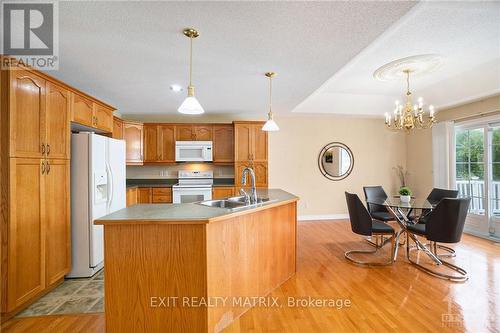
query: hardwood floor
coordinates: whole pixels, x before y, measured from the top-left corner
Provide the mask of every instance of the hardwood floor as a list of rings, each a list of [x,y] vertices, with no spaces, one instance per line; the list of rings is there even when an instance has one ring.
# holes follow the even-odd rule
[[[453,283],[432,277],[413,267],[404,258],[405,252],[401,247],[397,262],[388,267],[366,268],[353,265],[344,258],[343,253],[349,249],[370,248],[367,244],[351,232],[347,221],[316,221],[299,223],[298,232],[298,273],[269,295],[277,298],[282,307],[269,308],[259,307],[252,308],[230,326],[224,332],[372,332],[396,331],[401,332],[500,332],[500,245],[465,234],[461,243],[456,246],[457,258],[453,261],[468,270],[470,278],[466,283]],[[2,332],[104,332],[104,318],[103,314],[68,315],[12,319],[2,325]],[[328,307],[287,307],[287,297],[321,299],[350,300],[351,306],[342,308]],[[379,255],[387,255],[384,249]]]

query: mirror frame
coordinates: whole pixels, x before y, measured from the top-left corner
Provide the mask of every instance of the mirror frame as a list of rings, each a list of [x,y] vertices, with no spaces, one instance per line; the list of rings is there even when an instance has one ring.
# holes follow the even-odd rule
[[[344,144],[340,142],[331,142],[323,147],[319,154],[318,159],[318,166],[320,171],[323,176],[330,180],[335,181],[339,181],[343,179],[344,179],[350,175],[353,169],[354,165],[354,156],[352,152],[349,148],[349,147]],[[329,149],[335,147],[340,147],[345,149],[348,153],[351,159],[351,163],[349,168],[346,173],[340,176],[333,176],[327,173],[323,166],[322,161],[324,155]]]

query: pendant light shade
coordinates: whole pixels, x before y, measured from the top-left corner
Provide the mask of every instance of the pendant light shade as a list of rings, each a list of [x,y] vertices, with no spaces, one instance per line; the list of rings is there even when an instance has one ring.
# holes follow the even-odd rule
[[[193,38],[199,37],[199,32],[192,28],[188,28],[183,31],[184,35],[190,38],[190,49],[189,72],[189,77],[188,96],[183,102],[178,109],[179,114],[180,113],[192,115],[204,113],[204,109],[195,97],[194,94],[194,87],[192,84],[192,56]]]
[[[265,76],[269,78],[269,106],[268,119],[261,129],[264,131],[279,131],[279,127],[275,121],[273,120],[272,105],[272,78],[277,74],[273,72],[268,72],[264,74],[266,75]]]

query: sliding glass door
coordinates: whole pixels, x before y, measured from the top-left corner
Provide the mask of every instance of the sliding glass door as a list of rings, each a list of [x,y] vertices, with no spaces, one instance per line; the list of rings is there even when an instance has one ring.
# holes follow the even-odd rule
[[[456,126],[455,131],[455,173],[456,187],[459,191],[459,195],[471,197],[471,203],[467,220],[466,230],[480,235],[500,237],[500,126],[493,126],[489,123],[471,126]]]

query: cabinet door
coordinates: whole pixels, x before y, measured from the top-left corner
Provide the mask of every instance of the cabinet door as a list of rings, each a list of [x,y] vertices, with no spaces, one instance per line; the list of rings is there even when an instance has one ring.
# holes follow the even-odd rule
[[[126,143],[126,160],[127,164],[142,164],[143,160],[143,127],[141,124],[124,122],[124,136]]]
[[[63,278],[70,271],[71,265],[71,237],[70,214],[70,160],[50,159],[46,160],[45,175],[45,204],[43,208],[46,233],[46,276],[47,286],[52,284]]]
[[[46,103],[45,102],[45,81],[37,76],[26,71],[18,70],[10,71],[11,77],[10,104],[10,157],[27,157],[38,158],[42,157],[42,144],[45,145],[45,126],[44,121]]]
[[[239,188],[243,186],[250,186],[250,177],[247,173],[246,180],[246,185],[243,185],[241,182],[241,178],[243,171],[245,168],[250,166],[250,163],[246,162],[238,162],[236,163],[235,164],[235,185],[238,189]]]
[[[124,135],[123,122],[120,118],[114,117],[113,118],[113,128],[112,137],[116,139],[123,139]]]
[[[212,141],[212,126],[208,125],[195,125],[197,126],[193,126],[194,139],[197,141]]]
[[[267,132],[262,130],[262,124],[252,125],[252,150],[250,160],[257,162],[263,162],[267,161],[268,157],[268,136]]]
[[[137,204],[137,197],[138,189],[136,188],[128,188],[126,192],[126,206],[128,207]]]
[[[155,162],[159,160],[158,139],[158,125],[151,125],[145,124],[143,128],[144,130],[144,162]]]
[[[219,199],[223,199],[234,196],[234,187],[213,187],[212,195],[212,199],[214,200]]]
[[[95,127],[109,133],[113,131],[113,110],[96,103],[94,103],[94,127]]]
[[[7,267],[8,274],[7,303],[7,311],[11,311],[15,308],[28,302],[45,288],[45,231],[43,225],[43,216],[42,209],[44,205],[44,175],[42,175],[42,159],[28,159],[10,158],[11,183],[9,187],[11,207],[10,212],[10,219],[8,229],[8,251],[4,254],[8,256]]]
[[[72,121],[86,126],[93,127],[94,125],[93,102],[89,99],[78,94],[72,92],[72,106],[71,104],[72,112]]]
[[[191,125],[176,125],[176,140],[181,141],[191,141],[195,140],[193,131],[191,130],[193,129]]]
[[[46,125],[46,155],[48,158],[69,159],[70,155],[70,101],[69,92],[65,89],[57,85],[47,81],[46,88],[46,115],[45,119]]]
[[[231,124],[229,125],[214,125],[213,132],[213,138],[214,152],[213,161],[221,163],[232,163],[234,160],[234,140],[233,125]]]
[[[160,161],[162,162],[175,163],[175,149],[176,131],[176,127],[173,125],[158,125],[159,145],[159,149]]]
[[[152,189],[150,188],[138,188],[137,198],[137,202],[140,204],[147,204],[152,202]]]
[[[234,135],[235,155],[235,161],[242,162],[250,160],[252,152],[252,136],[253,128],[252,124],[235,124],[234,131],[235,131]]]
[[[253,162],[250,167],[254,168],[255,176],[255,182],[256,187],[267,187],[268,185],[268,166],[267,162]]]

